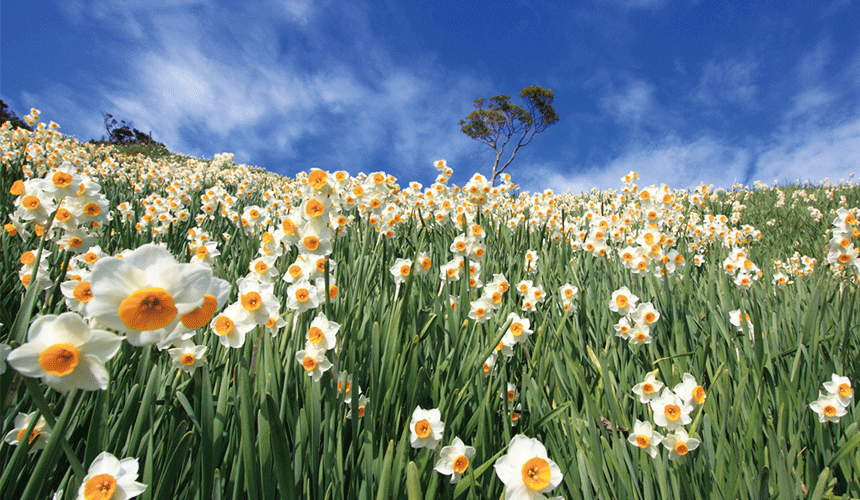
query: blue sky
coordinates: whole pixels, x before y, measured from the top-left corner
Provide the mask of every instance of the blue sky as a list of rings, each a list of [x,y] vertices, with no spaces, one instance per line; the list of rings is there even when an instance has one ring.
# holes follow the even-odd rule
[[[857,0],[786,1],[594,0],[588,2],[396,0],[307,1],[82,0],[10,2],[0,4],[0,97],[20,116],[35,106],[64,133],[86,140],[104,135],[102,110],[131,123],[176,151],[207,159],[220,152],[234,152],[235,160],[289,176],[312,167],[355,172],[387,171],[402,181],[434,182],[433,160],[446,159],[455,172],[453,183],[462,184],[475,171],[490,175],[493,150],[461,134],[458,122],[472,110],[475,98],[504,94],[516,97],[524,86],[538,85],[554,90],[558,121],[521,150],[507,171],[526,191],[620,188],[619,178],[632,169],[640,173],[640,183],[685,188],[704,183],[728,188],[734,183],[845,180],[860,164],[860,7]]]

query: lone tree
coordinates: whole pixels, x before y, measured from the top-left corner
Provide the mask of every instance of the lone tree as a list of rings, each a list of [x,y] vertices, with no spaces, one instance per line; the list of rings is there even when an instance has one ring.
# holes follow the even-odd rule
[[[473,139],[489,146],[495,150],[495,156],[490,185],[495,185],[496,178],[510,165],[519,149],[528,144],[536,134],[543,131],[559,119],[551,103],[554,98],[552,90],[536,86],[528,86],[521,91],[520,97],[525,102],[526,108],[510,103],[510,95],[498,95],[489,99],[489,105],[484,108],[487,98],[477,98],[474,104],[475,109],[465,119],[460,121],[461,131]],[[500,159],[511,138],[519,137],[510,158],[499,168]]]

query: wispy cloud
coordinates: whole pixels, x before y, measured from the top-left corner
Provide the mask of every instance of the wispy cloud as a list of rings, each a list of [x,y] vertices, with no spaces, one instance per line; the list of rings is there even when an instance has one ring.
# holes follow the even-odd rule
[[[205,157],[218,152],[204,149],[210,141],[223,145],[221,149],[236,152],[238,161],[252,162],[277,155],[284,163],[268,167],[285,174],[311,167],[373,169],[372,160],[382,158],[407,168],[428,167],[435,158],[473,155],[474,144],[460,132],[456,122],[468,112],[469,104],[489,86],[485,78],[470,73],[456,74],[434,65],[431,58],[405,66],[397,64],[389,48],[370,30],[366,7],[356,3],[342,9],[330,3],[319,7],[310,1],[286,0],[277,5],[253,3],[228,11],[209,4],[190,1],[167,1],[129,4],[109,1],[71,3],[66,9],[77,22],[109,23],[133,42],[120,43],[121,57],[128,61],[127,73],[112,81],[102,81],[95,87],[103,108],[117,116],[131,120],[139,129],[155,131],[156,138],[175,150]],[[335,33],[323,26],[332,16],[350,17]],[[243,30],[226,37],[216,35],[230,32],[238,18]],[[49,88],[41,97],[49,103],[57,88]],[[76,102],[80,115],[93,102]],[[304,146],[314,140],[313,152]]]
[[[860,165],[860,115],[856,115],[851,119],[845,122],[789,134],[781,135],[760,154],[754,166],[754,176],[758,179],[766,182],[777,180],[782,183],[808,180],[814,183],[820,182],[825,178],[836,181],[847,177],[849,173],[857,170]]]
[[[645,80],[637,79],[632,79],[620,93],[612,93],[603,98],[602,103],[607,112],[619,123],[632,124],[639,124],[652,111],[655,104],[654,91],[654,87]]]
[[[718,107],[727,103],[748,105],[754,103],[757,96],[758,86],[755,82],[758,65],[753,58],[749,57],[744,59],[731,58],[723,60],[709,60],[704,65],[695,96],[699,101],[709,107]]]

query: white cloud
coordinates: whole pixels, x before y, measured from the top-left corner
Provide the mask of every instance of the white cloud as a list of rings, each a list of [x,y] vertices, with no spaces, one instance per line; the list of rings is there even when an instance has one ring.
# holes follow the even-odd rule
[[[758,85],[754,82],[758,65],[752,58],[741,59],[731,58],[722,61],[710,60],[704,65],[698,86],[695,93],[696,99],[710,107],[718,107],[725,103],[742,104],[748,105],[754,103],[758,90]]]
[[[432,58],[407,65],[397,64],[384,41],[371,32],[368,9],[361,5],[317,4],[307,0],[284,0],[276,4],[254,2],[225,9],[210,4],[184,0],[161,0],[152,5],[144,3],[121,4],[114,0],[72,3],[66,9],[77,21],[104,24],[134,33],[134,44],[118,45],[119,57],[127,62],[128,73],[94,84],[99,107],[143,130],[153,130],[155,138],[176,151],[206,157],[221,151],[237,151],[237,161],[252,163],[260,157],[282,156],[285,176],[313,166],[359,170],[373,169],[372,159],[382,158],[407,170],[414,165],[416,173],[428,176],[424,170],[437,158],[465,158],[474,154],[475,144],[459,131],[458,121],[466,115],[473,99],[491,87],[485,77],[452,73],[433,64]],[[339,16],[351,19],[335,33],[322,24]],[[66,109],[77,109],[76,115],[81,117],[92,104],[79,98]],[[42,89],[40,102],[52,102],[55,89]],[[219,151],[202,150],[208,142],[218,144]],[[289,43],[281,43],[281,34],[290,33]],[[266,165],[276,171],[279,165]]]
[[[779,137],[760,154],[755,164],[754,178],[767,182],[778,180],[782,183],[808,180],[816,184],[827,178],[834,182],[847,177],[849,173],[856,171],[860,161],[860,115],[855,115],[852,119],[843,123],[794,134],[785,134]]]
[[[570,190],[574,195],[592,189],[620,189],[622,177],[632,171],[639,173],[638,185],[665,184],[672,188],[694,188],[702,183],[728,187],[734,182],[743,182],[750,160],[750,153],[744,148],[731,145],[708,136],[689,141],[669,137],[652,144],[633,144],[619,156],[602,164],[575,168],[576,172],[572,172],[563,165],[550,163],[533,165],[514,174],[514,182],[522,185],[524,189],[541,191],[546,187],[551,187],[556,193]]]
[[[611,94],[603,99],[603,107],[620,123],[628,123],[638,124],[651,113],[655,105],[654,98],[654,89],[652,85],[645,81],[640,79],[632,79],[623,91]]]

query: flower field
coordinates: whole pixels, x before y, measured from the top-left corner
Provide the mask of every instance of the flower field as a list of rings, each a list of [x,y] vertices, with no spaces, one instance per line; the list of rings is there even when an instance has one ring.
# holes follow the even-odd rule
[[[608,499],[860,498],[860,422],[853,387],[860,379],[860,229],[860,187],[849,181],[836,184],[676,189],[628,174],[614,191],[520,193],[507,175],[495,188],[477,173],[462,187],[449,183],[453,168],[439,159],[437,181],[427,187],[386,174],[315,170],[287,178],[234,162],[228,153],[209,159],[133,156],[64,136],[31,110],[32,131],[0,127],[3,161],[0,194],[5,230],[0,233],[0,396],[4,442],[0,444],[0,499],[179,499],[595,498]]]

